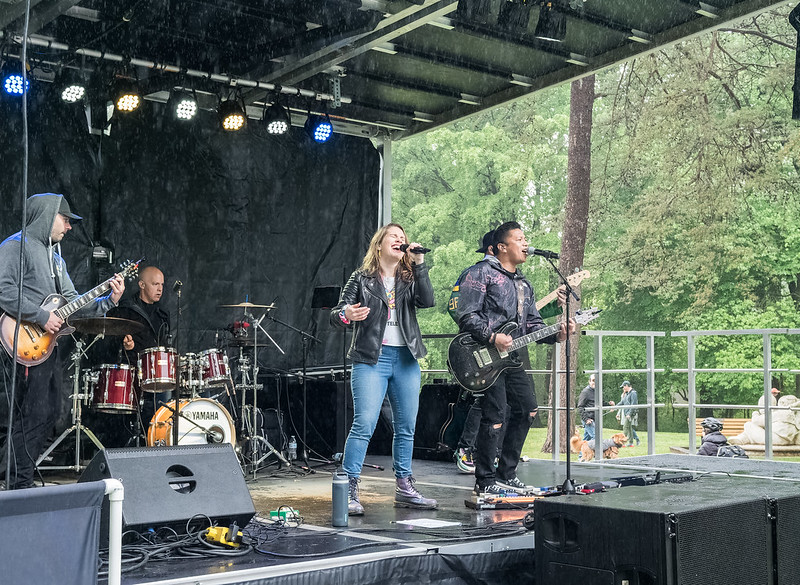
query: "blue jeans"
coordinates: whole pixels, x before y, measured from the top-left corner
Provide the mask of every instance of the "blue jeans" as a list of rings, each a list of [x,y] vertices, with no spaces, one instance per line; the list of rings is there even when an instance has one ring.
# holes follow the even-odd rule
[[[584,423],[584,431],[583,440],[590,440],[594,439],[595,435],[595,426],[593,420],[591,423],[587,422]]]
[[[349,477],[359,477],[369,442],[375,430],[383,401],[387,394],[392,409],[394,434],[392,452],[394,473],[399,478],[412,476],[411,466],[416,419],[418,410],[421,374],[419,365],[407,347],[383,346],[377,364],[373,365],[357,362],[353,364],[351,383],[354,411],[354,419],[344,447],[343,469]]]

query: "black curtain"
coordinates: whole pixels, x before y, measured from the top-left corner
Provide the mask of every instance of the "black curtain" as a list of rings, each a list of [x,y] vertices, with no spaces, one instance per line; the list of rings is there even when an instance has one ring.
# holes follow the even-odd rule
[[[28,194],[51,192],[66,194],[74,211],[84,217],[62,243],[69,271],[80,293],[114,272],[116,268],[91,262],[91,242],[112,244],[118,259],[146,257],[145,263],[159,266],[166,276],[164,302],[175,320],[176,298],[171,288],[176,279],[183,282],[179,353],[197,352],[214,347],[216,332],[242,316],[239,310],[219,308],[220,304],[252,303],[277,305],[271,316],[320,338],[322,343],[309,345],[307,366],[339,364],[342,352],[342,332],[329,326],[327,311],[311,308],[312,293],[316,286],[339,285],[358,266],[377,223],[380,156],[368,139],[337,135],[330,144],[316,145],[297,127],[284,137],[269,136],[257,120],[250,120],[247,131],[236,134],[218,130],[214,113],[202,112],[193,123],[181,125],[164,118],[162,106],[149,101],[133,118],[112,122],[110,135],[89,135],[83,109],[65,106],[44,93],[31,94],[29,106],[30,157]],[[1,154],[5,173],[0,186],[4,203],[0,226],[3,238],[20,229],[20,194],[22,159],[21,117],[19,101],[0,102]],[[260,360],[262,365],[284,370],[302,365],[302,336],[282,325],[265,319],[263,325],[286,353],[264,347]],[[131,282],[125,294],[136,292],[136,283]]]

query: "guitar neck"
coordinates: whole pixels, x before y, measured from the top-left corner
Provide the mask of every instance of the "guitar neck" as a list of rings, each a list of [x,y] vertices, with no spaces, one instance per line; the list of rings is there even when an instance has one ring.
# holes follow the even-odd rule
[[[83,308],[110,289],[110,278],[77,298],[54,311],[55,314],[64,320],[74,313]]]
[[[511,351],[519,349],[530,344],[558,333],[561,327],[561,323],[556,323],[556,324],[539,329],[533,332],[515,339],[512,342],[511,347]]]

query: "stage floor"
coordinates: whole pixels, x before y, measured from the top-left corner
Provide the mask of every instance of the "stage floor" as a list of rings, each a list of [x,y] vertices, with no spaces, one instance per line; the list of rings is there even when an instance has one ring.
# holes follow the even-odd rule
[[[471,494],[475,478],[458,472],[455,463],[415,460],[414,467],[418,488],[425,496],[438,499],[440,509],[429,511],[393,507],[394,480],[389,457],[368,457],[366,462],[386,469],[363,468],[360,497],[365,509],[365,516],[349,518],[348,528],[334,528],[331,523],[331,466],[319,466],[309,472],[300,468],[279,469],[274,465],[245,478],[258,517],[247,529],[261,551],[236,557],[153,560],[122,576],[123,584],[137,584],[326,583],[352,582],[357,583],[506,583],[510,580],[535,581],[534,533],[521,523],[531,509],[475,511],[464,504]],[[686,485],[692,491],[715,490],[715,477],[747,485],[764,494],[800,491],[800,464],[678,455],[657,455],[613,460],[600,463],[570,463],[571,480],[578,485],[619,477],[652,474],[657,472],[688,473],[703,479]],[[520,462],[517,475],[527,484],[537,486],[558,486],[566,480],[566,464],[543,460]],[[278,529],[269,521],[270,511],[282,508],[296,509],[302,518],[301,525]],[[225,488],[220,485],[219,498],[225,498]]]

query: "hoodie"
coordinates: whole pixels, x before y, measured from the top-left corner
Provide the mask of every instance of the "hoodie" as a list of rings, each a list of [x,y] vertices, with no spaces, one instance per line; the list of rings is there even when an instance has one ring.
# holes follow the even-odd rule
[[[49,318],[49,312],[40,307],[47,295],[60,292],[69,302],[79,296],[67,272],[64,262],[59,253],[61,246],[54,245],[50,239],[53,224],[61,204],[63,196],[59,194],[45,193],[31,196],[27,202],[26,225],[26,237],[21,315],[22,320],[34,322],[43,327]],[[0,309],[12,316],[17,314],[19,270],[20,231],[0,243]],[[79,312],[84,315],[102,315],[114,306],[110,293],[104,297],[99,298]]]

